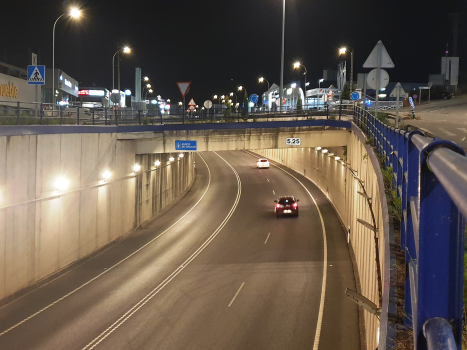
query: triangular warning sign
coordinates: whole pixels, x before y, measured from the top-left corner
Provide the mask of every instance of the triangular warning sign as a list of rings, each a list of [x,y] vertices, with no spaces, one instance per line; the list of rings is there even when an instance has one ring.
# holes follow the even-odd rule
[[[399,97],[403,97],[404,96],[406,92],[405,91],[399,81],[394,88],[390,95],[390,97],[397,97],[397,91],[399,88]]]
[[[191,84],[191,82],[177,82],[178,87],[182,97],[185,97],[189,90],[189,88]]]
[[[363,66],[365,68],[377,68],[378,66],[378,51],[380,48],[380,67],[383,68],[394,68],[395,66],[381,40],[380,40],[374,48],[369,56],[365,62]]]
[[[196,104],[193,98],[192,98],[188,104],[190,106],[196,106]]]
[[[36,66],[32,73],[28,78],[28,81],[31,82],[44,82],[44,78],[41,74],[37,66]]]

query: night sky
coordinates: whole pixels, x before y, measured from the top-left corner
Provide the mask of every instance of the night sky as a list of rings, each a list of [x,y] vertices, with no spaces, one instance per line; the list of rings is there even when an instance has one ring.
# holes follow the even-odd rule
[[[250,93],[261,93],[267,89],[267,84],[258,84],[258,77],[264,76],[269,82],[279,84],[280,74],[282,0],[193,1],[183,0],[154,1],[85,0],[78,2],[58,0],[2,0],[0,4],[1,14],[0,29],[1,33],[0,60],[19,66],[27,65],[28,49],[40,54],[40,64],[52,67],[52,30],[55,20],[72,5],[78,5],[84,12],[84,18],[74,22],[64,15],[56,25],[55,66],[79,81],[81,86],[103,86],[111,90],[112,80],[112,57],[121,45],[129,45],[133,52],[121,60],[121,88],[134,90],[134,67],[141,67],[143,74],[149,76],[156,94],[173,102],[181,100],[176,81],[192,81],[191,90],[186,98],[193,98],[199,104],[217,94],[227,94],[243,84]],[[378,40],[382,40],[396,67],[388,70],[390,81],[427,83],[429,73],[440,73],[441,58],[445,53],[447,42],[452,51],[452,21],[448,14],[452,12],[467,12],[467,1],[449,0],[404,1],[360,0],[286,0],[285,51],[284,83],[299,82],[303,75],[292,67],[294,61],[298,60],[307,67],[310,88],[317,87],[324,68],[336,69],[339,58],[337,51],[342,46],[354,49],[354,80],[358,73],[369,72],[361,67]],[[461,71],[467,71],[467,15],[460,19],[458,39],[458,53]],[[350,54],[348,60],[348,78],[350,74]]]

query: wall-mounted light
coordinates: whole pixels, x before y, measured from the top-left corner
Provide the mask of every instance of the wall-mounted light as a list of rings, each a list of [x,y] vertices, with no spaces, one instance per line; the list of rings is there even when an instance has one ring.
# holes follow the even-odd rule
[[[67,177],[61,177],[56,180],[55,185],[56,190],[60,192],[65,190],[68,188],[69,182],[66,178]]]
[[[112,174],[111,173],[109,170],[107,170],[102,173],[102,177],[104,181],[108,181],[111,177]]]
[[[156,161],[155,161],[154,165],[157,166],[158,166],[162,163],[158,160]]]
[[[317,147],[315,148],[317,151],[321,150],[321,147]]]
[[[170,157],[169,160],[169,162],[173,162],[174,161],[174,157]]]
[[[183,152],[182,154],[181,152],[179,155],[179,158],[183,158],[184,156]]]
[[[335,158],[337,161],[340,160],[340,157],[336,156]]]
[[[330,157],[334,155],[334,153],[329,153],[328,156],[330,156]]]
[[[135,164],[133,167],[134,174],[135,173],[137,173],[141,168],[142,167],[138,164]]]
[[[328,152],[328,150],[327,149],[323,149],[322,152],[324,154]]]

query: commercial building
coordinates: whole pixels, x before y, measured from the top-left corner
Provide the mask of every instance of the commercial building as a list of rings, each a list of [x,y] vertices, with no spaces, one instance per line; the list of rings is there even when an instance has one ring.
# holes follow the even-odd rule
[[[54,83],[55,90],[56,102],[61,105],[66,105],[71,104],[77,100],[79,88],[78,81],[59,69],[55,69],[55,85]],[[53,103],[52,92],[52,69],[47,67],[46,72],[45,85],[43,85],[42,94],[42,101],[46,103]]]
[[[24,108],[34,108],[32,104],[41,102],[41,85],[29,85],[27,81],[27,70],[22,68],[17,67],[1,62],[0,63],[0,107],[4,110],[10,106],[16,106],[18,102],[27,103],[31,106]]]
[[[78,101],[81,106],[91,108],[100,107],[109,108],[111,103],[110,100],[110,92],[108,89],[101,87],[82,87],[78,92],[79,97]]]

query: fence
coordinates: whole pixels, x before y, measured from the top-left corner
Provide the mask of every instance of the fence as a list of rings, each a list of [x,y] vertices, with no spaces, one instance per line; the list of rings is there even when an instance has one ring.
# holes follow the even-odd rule
[[[320,109],[305,109],[301,110],[289,109],[271,111],[255,107],[249,108],[247,112],[241,108],[228,110],[219,108],[185,113],[179,109],[173,109],[169,111],[158,109],[137,110],[130,108],[113,109],[105,108],[90,108],[78,106],[58,106],[54,107],[50,104],[40,103],[10,102],[0,101],[0,125],[141,125],[199,123],[276,121],[288,118],[307,119],[347,119],[353,114],[353,105],[328,105]]]
[[[406,131],[393,128],[384,124],[367,111],[357,107],[354,113],[354,121],[366,134],[368,139],[382,158],[386,167],[392,167],[392,189],[396,191],[401,201],[401,248],[405,253],[406,280],[405,285],[405,324],[412,327],[415,349],[461,349],[462,345],[464,249],[465,218],[467,214],[467,161],[464,150],[450,141],[429,138],[419,131]]]

